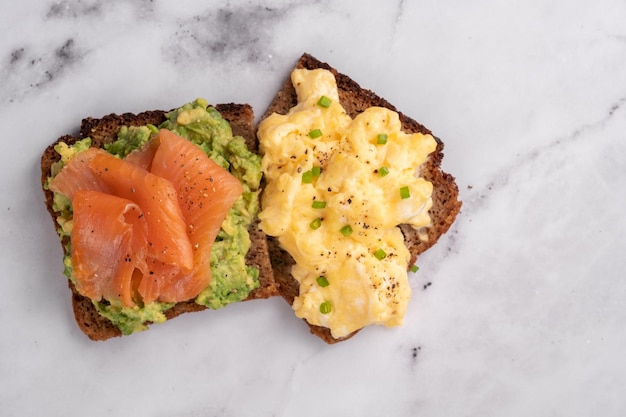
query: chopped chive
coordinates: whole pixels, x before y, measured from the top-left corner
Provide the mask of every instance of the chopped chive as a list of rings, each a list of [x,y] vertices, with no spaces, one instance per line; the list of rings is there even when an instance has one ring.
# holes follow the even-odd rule
[[[320,306],[320,312],[323,314],[327,314],[331,312],[331,303],[328,301],[324,301]]]
[[[322,209],[326,207],[326,202],[322,201],[314,200],[312,204],[312,208],[317,209]]]
[[[410,197],[410,191],[408,186],[405,186],[400,188],[400,195],[402,199],[406,199]]]
[[[418,265],[415,264],[411,266],[410,271],[410,272],[414,273],[418,271],[419,269]]]
[[[340,233],[344,236],[346,237],[351,235],[353,231],[352,227],[349,225],[345,225],[340,229]]]
[[[324,276],[319,276],[316,280],[318,285],[321,287],[326,287],[330,284],[329,283],[328,279]]]
[[[310,138],[314,139],[319,137],[322,136],[322,131],[319,129],[313,129],[315,130],[311,130],[308,134]]]
[[[302,173],[302,183],[312,183],[313,178],[318,177],[320,176],[321,172],[321,167],[317,166],[313,166],[311,170],[308,170]]]
[[[387,143],[388,137],[388,135],[383,133],[379,134],[378,133],[377,140],[377,144],[378,144],[382,145]]]
[[[381,177],[383,177],[389,174],[389,169],[387,167],[383,166],[384,167],[379,168],[378,172]]]
[[[321,96],[317,103],[320,106],[324,108],[328,108],[331,105],[332,101],[329,97],[325,96]]]
[[[387,255],[385,251],[381,248],[374,252],[374,256],[379,260],[380,260],[384,259]]]
[[[314,219],[310,224],[310,228],[314,230],[316,230],[320,228],[321,226],[321,222],[322,222],[321,218],[317,217],[319,218]]]

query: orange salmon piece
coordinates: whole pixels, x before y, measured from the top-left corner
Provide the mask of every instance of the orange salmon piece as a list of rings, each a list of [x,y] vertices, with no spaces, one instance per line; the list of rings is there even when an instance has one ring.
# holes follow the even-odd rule
[[[96,177],[89,167],[90,163],[95,156],[101,153],[107,153],[103,150],[98,148],[90,148],[73,157],[50,182],[49,187],[50,190],[64,195],[72,200],[77,190],[90,190],[106,192],[110,191],[107,186],[100,178]]]
[[[113,194],[132,201],[140,207],[144,215],[147,226],[147,233],[148,255],[165,263],[178,265],[184,270],[191,270],[194,262],[192,247],[186,231],[186,224],[179,206],[176,189],[168,180],[153,174],[139,167],[103,152],[96,154],[89,164],[95,175],[107,185]]]
[[[198,294],[191,294],[191,291],[180,292],[179,297],[171,297],[168,295],[171,291],[171,287],[177,285],[183,285],[189,282],[188,278],[191,274],[191,271],[181,269],[178,265],[172,264],[168,264],[150,257],[146,259],[147,270],[143,275],[137,286],[137,293],[140,294],[144,303],[149,303],[153,301],[174,302],[186,301],[196,296]]]
[[[161,299],[165,301],[195,297],[201,291],[209,285],[211,279],[210,258],[211,249],[223,222],[234,203],[244,191],[239,180],[208,157],[200,147],[168,130],[162,129],[158,134],[160,144],[154,156],[151,167],[152,173],[168,180],[173,184],[178,196],[178,202],[187,226],[187,231],[193,250],[194,268],[190,275],[174,281],[169,289],[161,294]]]
[[[73,198],[74,220],[71,234],[73,275],[76,280],[76,288],[82,294],[94,300],[105,298],[109,300],[119,299],[127,306],[134,306],[133,293],[133,275],[136,270],[146,270],[145,259],[147,248],[147,225],[141,208],[132,201],[97,191],[77,190]]]
[[[158,136],[156,136],[150,140],[141,149],[137,149],[130,152],[124,159],[126,161],[142,168],[148,171],[150,171],[153,158],[155,153],[158,148],[159,144]]]

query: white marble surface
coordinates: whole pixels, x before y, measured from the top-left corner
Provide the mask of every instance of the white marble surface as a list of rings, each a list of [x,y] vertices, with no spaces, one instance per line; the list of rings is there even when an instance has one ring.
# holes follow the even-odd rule
[[[341,1],[224,2],[139,0],[129,2],[84,0],[4,2],[0,8],[0,125],[5,129],[1,189],[0,415],[7,416],[321,416],[623,416],[626,412],[626,264],[624,254],[626,247],[626,3],[622,0]],[[445,169],[456,176],[465,206],[452,231],[418,261],[421,269],[412,279],[414,293],[404,328],[369,328],[348,342],[329,347],[312,336],[281,299],[244,303],[220,311],[190,314],[131,337],[94,344],[75,325],[61,262],[61,251],[44,207],[38,172],[40,152],[58,136],[75,130],[82,116],[173,107],[201,95],[213,102],[249,102],[260,115],[297,58],[304,50],[335,66],[429,127],[446,142]]]

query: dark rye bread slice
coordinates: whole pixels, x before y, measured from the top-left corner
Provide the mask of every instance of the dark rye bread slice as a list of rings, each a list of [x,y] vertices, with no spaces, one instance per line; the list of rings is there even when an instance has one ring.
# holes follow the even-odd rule
[[[442,171],[440,167],[443,156],[444,143],[436,137],[437,147],[423,167],[421,173],[424,178],[433,183],[433,205],[429,212],[432,225],[424,231],[429,239],[420,239],[420,233],[409,225],[400,225],[411,255],[410,266],[416,262],[417,256],[432,246],[451,226],[461,208],[461,203],[458,199],[458,189],[453,176]],[[408,133],[432,134],[430,130],[400,112],[391,104],[371,91],[363,88],[345,74],[340,73],[329,65],[305,53],[296,64],[296,68],[330,70],[336,78],[340,101],[345,110],[352,118],[370,107],[376,106],[385,107],[398,112],[404,131]],[[290,305],[299,293],[299,284],[291,275],[291,268],[294,263],[293,258],[280,247],[277,238],[267,237],[275,280],[279,286],[279,292]],[[273,113],[285,114],[298,103],[295,90],[289,76],[262,117],[264,119]],[[354,332],[338,340],[331,336],[330,329],[309,324],[311,332],[330,344],[348,339],[359,331]]]
[[[41,180],[43,185],[49,175],[52,163],[61,159],[54,149],[54,145],[60,141],[70,144],[89,136],[94,147],[100,147],[115,140],[121,126],[140,126],[148,124],[158,125],[165,120],[165,111],[148,111],[137,114],[126,113],[118,115],[112,114],[99,118],[87,118],[82,121],[79,136],[66,135],[60,138],[46,149],[41,158]],[[68,279],[72,294],[72,301],[75,318],[80,329],[92,340],[104,340],[122,335],[120,330],[107,319],[98,314],[91,300],[79,294]],[[258,220],[250,228],[251,247],[246,259],[248,265],[256,265],[259,269],[260,287],[251,292],[247,300],[267,298],[278,294],[269,258],[267,242],[264,234],[258,229]],[[251,151],[258,152],[258,143],[255,136],[253,109],[249,105],[231,104],[215,105],[224,119],[228,120],[235,135],[242,136]],[[200,311],[207,308],[190,301],[179,303],[165,313],[168,319],[190,312]],[[53,193],[44,188],[46,207],[52,218],[56,230],[56,214],[52,208]]]

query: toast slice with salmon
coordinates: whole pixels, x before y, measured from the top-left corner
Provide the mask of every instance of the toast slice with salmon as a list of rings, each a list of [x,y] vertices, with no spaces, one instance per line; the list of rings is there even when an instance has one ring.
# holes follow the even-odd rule
[[[442,235],[448,231],[460,210],[461,204],[458,198],[458,189],[453,176],[442,171],[441,166],[444,144],[440,139],[434,137],[437,143],[436,150],[431,154],[421,172],[422,176],[433,184],[432,207],[429,211],[431,226],[426,229],[427,239],[420,232],[408,225],[400,226],[411,257],[410,265],[414,265],[419,255],[435,244]],[[400,112],[390,103],[373,92],[362,87],[346,75],[339,72],[328,64],[320,61],[309,54],[303,54],[296,64],[294,68],[311,70],[318,69],[325,69],[334,73],[339,93],[339,101],[351,118],[374,106],[384,107],[399,113],[403,131],[407,133],[431,134],[430,130],[413,119]],[[277,238],[269,236],[268,241],[272,266],[280,294],[291,306],[299,293],[299,284],[290,273],[295,260],[280,245]],[[262,117],[261,121],[275,113],[286,115],[298,102],[296,91],[289,76]],[[305,321],[313,334],[330,344],[342,341],[354,336],[358,330],[344,337],[337,339],[332,336],[328,328],[312,325]]]
[[[82,121],[79,134],[62,136],[45,150],[41,158],[41,179],[47,209],[50,214],[55,227],[58,228],[57,219],[58,214],[53,207],[55,194],[46,187],[52,166],[62,158],[54,147],[60,141],[71,145],[84,138],[91,138],[91,147],[101,148],[115,141],[122,126],[140,126],[151,125],[158,126],[166,120],[167,111],[147,111],[137,114],[112,114],[99,118],[88,117]],[[250,248],[246,256],[246,264],[257,268],[259,272],[258,276],[259,286],[250,293],[243,301],[268,298],[278,294],[270,261],[266,237],[259,229],[255,220],[248,229],[250,237]],[[108,319],[100,314],[91,299],[81,295],[74,284],[68,280],[72,295],[73,312],[79,328],[92,340],[104,340],[122,335],[121,330]],[[256,153],[258,149],[255,133],[253,109],[248,105],[230,103],[214,106],[224,119],[229,122],[233,135],[243,137],[249,150]],[[166,318],[171,319],[185,313],[206,310],[205,306],[190,300],[177,303],[164,312]],[[69,237],[63,237],[61,242],[65,248],[68,243]]]

